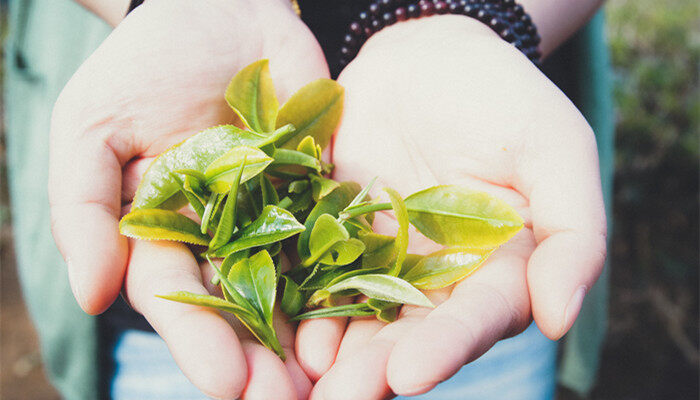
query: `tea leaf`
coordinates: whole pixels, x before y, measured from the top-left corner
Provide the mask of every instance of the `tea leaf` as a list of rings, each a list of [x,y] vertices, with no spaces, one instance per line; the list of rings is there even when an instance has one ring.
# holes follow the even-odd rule
[[[349,234],[345,228],[330,214],[321,214],[316,220],[309,238],[309,248],[310,254],[308,258],[304,260],[304,265],[309,266],[321,257],[328,251],[338,242],[349,238]]]
[[[342,182],[340,186],[322,199],[316,204],[309,214],[304,224],[307,229],[300,234],[297,247],[299,255],[303,260],[310,256],[309,245],[309,241],[311,233],[317,219],[323,214],[329,214],[337,218],[339,212],[345,208],[356,194],[360,191],[359,185],[353,182]],[[344,224],[345,229],[351,228],[351,234],[357,231],[357,228]],[[311,200],[311,195],[309,192],[309,200]]]
[[[198,197],[184,186],[184,182],[181,178],[174,174],[170,174],[179,186],[182,194],[187,200],[190,205],[200,219],[202,218],[205,208],[204,206]]]
[[[207,129],[168,149],[155,159],[144,174],[136,192],[132,207],[134,209],[141,209],[160,208],[177,210],[187,202],[184,196],[180,194],[178,182],[172,177],[171,172],[182,170],[191,170],[203,173],[212,162],[234,147],[239,146],[259,147],[273,139],[248,131],[244,131],[232,125],[223,125]]]
[[[322,199],[329,194],[341,185],[336,181],[319,176],[311,175],[310,179],[312,190],[313,200],[317,202]]]
[[[236,291],[252,305],[258,312],[269,326],[272,326],[273,309],[275,300],[276,292],[275,288],[276,284],[275,266],[269,254],[263,250],[249,258],[243,259],[232,266],[228,274],[228,280]]]
[[[388,188],[383,189],[387,192],[390,198],[393,210],[399,226],[394,246],[395,260],[394,264],[388,274],[393,276],[397,276],[401,270],[401,265],[406,257],[409,238],[408,233],[409,219],[406,205],[400,195],[395,190]]]
[[[233,314],[242,316],[245,318],[254,318],[255,314],[251,314],[249,310],[236,304],[212,295],[205,295],[197,294],[185,291],[178,291],[163,295],[156,295],[156,297],[177,302],[194,305],[209,307]]]
[[[356,206],[365,201],[365,198],[367,198],[369,192],[375,183],[377,179],[376,175],[353,199],[347,206],[343,211],[346,211]]]
[[[448,248],[433,253],[426,256],[421,260],[402,277],[419,289],[432,290],[442,288],[450,285],[466,277],[478,269],[494,250],[488,249]]]
[[[358,259],[365,249],[364,244],[359,240],[355,238],[351,238],[336,243],[317,260],[324,265],[346,265],[351,263]]]
[[[368,274],[364,275],[353,276],[330,286],[324,289],[332,294],[351,289],[357,290],[368,297],[386,301],[428,307],[434,307],[429,299],[421,292],[406,281],[397,277],[383,274]]]
[[[398,317],[398,313],[400,305],[399,303],[388,302],[381,300],[371,298],[367,300],[367,305],[371,308],[376,311],[377,319],[383,322],[388,323],[394,322]]]
[[[296,150],[311,156],[318,158],[321,156],[317,153],[316,145],[313,136],[306,136],[301,140],[297,146]]]
[[[346,272],[339,274],[334,274],[333,278],[327,281],[327,284],[322,287],[328,287],[354,276],[372,274],[380,274],[385,273],[388,269],[381,267],[376,267],[374,268],[366,268],[358,269],[354,268]]]
[[[267,205],[276,205],[279,203],[279,199],[278,194],[274,186],[270,180],[263,174],[260,175],[260,182],[262,202],[263,207]]]
[[[289,184],[288,191],[290,193],[292,193],[299,194],[304,192],[309,188],[310,184],[308,180],[295,180],[297,181],[293,181]]]
[[[506,242],[518,232],[523,226],[523,221],[513,208],[503,201],[486,193],[474,191],[458,186],[436,186],[413,194],[405,199],[411,223],[423,234],[438,243],[450,246],[464,246],[488,248],[494,248]]]
[[[291,279],[285,275],[281,275],[284,282],[284,286],[280,306],[283,312],[289,316],[292,317],[298,314],[304,306],[304,299],[299,290],[299,286]]]
[[[305,230],[304,226],[299,223],[290,212],[276,206],[269,205],[263,209],[260,216],[249,225],[242,229],[239,234],[235,235],[234,241],[207,253],[214,257],[225,257],[232,253],[258,246],[262,246],[285,239]]]
[[[229,192],[216,230],[214,236],[209,245],[209,249],[215,249],[220,247],[227,243],[231,238],[236,226],[236,211],[238,200],[238,190],[242,176],[246,163],[245,157],[240,166],[237,174],[233,181]]]
[[[232,266],[242,259],[249,257],[249,250],[244,250],[239,252],[233,253],[227,256],[223,261],[220,267],[221,274],[224,276],[228,276],[228,274]],[[218,273],[212,277],[211,282],[213,285],[217,285],[221,282]],[[233,301],[228,294],[228,292],[222,284],[222,291],[226,300]]]
[[[275,149],[272,156],[274,160],[271,165],[296,165],[312,169],[318,172],[321,170],[321,162],[316,158],[299,151],[286,149],[280,148],[282,149]]]
[[[375,314],[375,311],[369,307],[364,303],[358,303],[354,304],[344,305],[339,306],[322,308],[304,313],[290,319],[290,321],[295,321],[307,319],[318,318],[342,317],[370,316]]]
[[[276,142],[279,147],[294,149],[307,136],[313,137],[318,145],[324,148],[328,145],[342,115],[344,90],[337,82],[329,79],[320,79],[306,85],[298,91],[282,106],[277,117],[276,126],[280,127],[286,124],[293,124],[296,129],[295,135]]]
[[[199,245],[207,245],[209,242],[209,237],[201,233],[199,225],[195,222],[181,214],[174,211],[155,209],[144,209],[142,210],[133,210],[122,218],[119,225],[121,234],[133,238],[145,240],[168,240],[179,241]]]
[[[273,160],[262,151],[256,148],[245,146],[237,146],[224,154],[209,165],[204,173],[206,177],[206,184],[213,193],[224,193],[228,192],[236,176],[238,170],[244,160],[246,160],[243,174],[241,179],[241,183],[245,182],[261,173]]]
[[[394,249],[395,238],[390,236],[383,235],[372,232],[359,232],[358,236],[365,246],[365,251],[362,256],[362,263],[363,267],[378,266],[385,266],[390,264],[396,256]]]
[[[260,60],[244,68],[237,73],[230,82],[226,90],[225,97],[229,105],[241,119],[244,124],[252,130],[258,132],[272,132],[275,128],[275,123],[279,107],[270,73],[268,60]]]
[[[205,209],[203,214],[201,223],[200,228],[201,233],[205,235],[208,231],[208,227],[212,217],[215,212],[215,208],[219,203],[219,195],[213,193],[209,198],[205,206]]]

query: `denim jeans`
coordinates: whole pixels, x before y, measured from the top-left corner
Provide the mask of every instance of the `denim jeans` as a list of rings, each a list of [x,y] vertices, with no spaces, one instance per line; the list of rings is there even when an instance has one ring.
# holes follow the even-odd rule
[[[474,362],[464,367],[454,376],[424,395],[410,398],[424,400],[494,400],[498,399],[521,400],[553,400],[556,380],[556,343],[545,338],[533,323],[526,331],[516,337],[501,341],[483,356]],[[164,342],[156,334],[133,330],[124,332],[118,339],[114,349],[115,372],[111,384],[111,395],[114,400],[192,400],[207,398],[188,381],[175,364]]]

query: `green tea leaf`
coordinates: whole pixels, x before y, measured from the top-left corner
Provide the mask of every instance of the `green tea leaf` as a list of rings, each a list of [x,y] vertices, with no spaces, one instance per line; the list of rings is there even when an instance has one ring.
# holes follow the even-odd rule
[[[172,177],[171,172],[185,170],[191,170],[203,173],[212,162],[234,147],[239,146],[259,147],[273,139],[248,131],[244,131],[232,125],[223,125],[207,129],[168,149],[155,159],[144,174],[137,190],[132,207],[134,209],[142,209],[159,208],[176,210],[186,204],[186,198],[180,194],[178,182]]]
[[[369,192],[375,183],[377,179],[376,175],[353,199],[347,206],[343,211],[346,211],[355,207],[361,203],[365,202]]]
[[[298,194],[305,192],[309,188],[310,184],[308,180],[295,180],[297,181],[293,181],[289,184],[288,191],[289,193],[293,193]]]
[[[238,200],[238,190],[246,163],[245,157],[233,181],[221,214],[218,225],[213,238],[209,245],[209,249],[216,249],[226,244],[231,238],[236,226],[236,211]]]
[[[295,321],[307,319],[318,318],[342,317],[370,316],[375,314],[375,311],[364,303],[357,303],[355,304],[343,305],[339,306],[322,308],[304,313],[290,319],[290,321]]]
[[[388,302],[381,300],[369,298],[366,304],[371,308],[376,311],[377,319],[383,322],[388,323],[394,322],[398,318],[398,314],[400,303]]]
[[[317,260],[324,265],[335,265],[337,266],[350,264],[360,257],[365,249],[364,244],[359,240],[355,238],[352,238],[340,241],[336,243]]]
[[[241,260],[249,257],[250,250],[244,250],[239,252],[233,253],[225,257],[220,267],[221,274],[227,277],[231,267]],[[214,285],[218,285],[220,282],[221,284],[218,273],[212,277],[211,282]],[[227,294],[229,293],[222,284],[222,291],[226,300],[233,301]]]
[[[321,162],[316,158],[299,151],[281,148],[279,148],[274,150],[273,155],[273,160],[272,165],[294,165],[309,168],[320,173],[321,169]]]
[[[297,247],[299,255],[303,260],[310,256],[309,245],[309,241],[311,233],[317,219],[323,214],[329,214],[336,218],[339,212],[345,208],[360,190],[359,185],[353,182],[342,182],[340,186],[322,199],[316,204],[309,214],[304,224],[307,229],[300,234]],[[348,232],[352,235],[358,229],[347,224],[343,224],[346,229],[350,228]],[[311,195],[309,192],[309,200],[311,200]]]
[[[263,250],[249,258],[243,259],[232,266],[228,274],[228,279],[234,289],[254,307],[268,325],[272,327],[273,310],[276,293],[276,277],[274,264],[269,254]]]
[[[337,181],[319,176],[311,175],[310,179],[314,201],[318,202],[333,191],[341,185]]]
[[[270,180],[263,174],[260,175],[260,187],[261,191],[262,203],[263,207],[269,205],[277,205],[279,202],[279,197],[276,189]]]
[[[185,291],[177,291],[164,295],[156,295],[156,297],[177,302],[194,305],[214,308],[229,313],[246,318],[254,318],[255,316],[247,309],[238,305],[215,296],[197,294]]]
[[[463,246],[487,248],[494,248],[506,242],[518,232],[523,226],[523,220],[512,207],[503,201],[486,193],[474,191],[460,186],[436,186],[413,194],[405,199],[411,223],[425,236],[440,244],[451,246]]]
[[[245,165],[243,174],[241,179],[241,183],[245,182],[261,173],[273,160],[262,151],[256,148],[245,146],[237,146],[224,154],[209,165],[204,173],[206,177],[206,184],[211,191],[215,193],[224,193],[228,192],[237,174],[238,170],[245,160]]]
[[[343,108],[344,88],[334,81],[329,79],[320,79],[306,85],[298,91],[282,106],[277,117],[276,126],[280,127],[286,124],[293,124],[296,129],[295,135],[275,143],[280,147],[295,149],[300,142],[307,136],[313,137],[318,145],[324,148],[329,144],[331,137],[339,123]]]
[[[305,259],[303,265],[309,266],[315,262],[334,246],[337,242],[349,239],[349,234],[345,228],[330,214],[321,214],[316,220],[309,238],[309,249],[310,253],[309,257]]]
[[[329,281],[328,279],[326,284],[322,288],[329,287],[337,283],[345,280],[351,277],[360,275],[377,274],[381,274],[385,273],[388,269],[381,267],[377,267],[373,268],[363,268],[361,269],[353,268],[343,273],[337,274],[330,274],[327,272],[325,273],[333,277]],[[328,272],[335,272],[335,270],[332,270]]]
[[[405,203],[399,194],[395,190],[388,188],[383,189],[387,192],[390,198],[393,210],[399,226],[394,246],[395,260],[394,264],[390,270],[388,275],[396,276],[400,273],[402,263],[406,257],[409,239],[408,229],[409,223],[409,218]]]
[[[284,286],[280,306],[283,312],[289,316],[292,317],[298,314],[304,306],[304,298],[299,290],[299,286],[291,279],[285,275],[281,275],[284,282]]]
[[[138,209],[130,212],[122,218],[119,225],[121,234],[133,238],[145,240],[170,240],[177,241],[199,245],[207,245],[209,242],[209,237],[201,233],[199,225],[195,222],[181,214],[174,211],[155,209]]]
[[[351,289],[357,290],[368,297],[386,301],[428,307],[434,307],[429,299],[421,292],[406,281],[397,277],[383,274],[368,274],[364,275],[353,276],[330,286],[324,289],[332,294]]]
[[[183,196],[185,197],[192,208],[201,220],[205,210],[204,204],[201,201],[192,191],[185,188],[183,180],[175,174],[171,174],[173,178],[177,183]]]
[[[494,250],[490,249],[446,248],[428,255],[423,258],[402,277],[418,289],[431,290],[442,288],[450,285],[466,277],[478,269]]]
[[[270,73],[268,60],[260,60],[249,65],[238,72],[230,82],[226,90],[225,97],[229,105],[241,119],[244,124],[252,130],[258,132],[272,132],[275,128],[275,123],[279,107]]]
[[[372,232],[359,232],[358,236],[365,246],[365,251],[362,256],[362,263],[363,267],[387,266],[394,260],[396,256],[394,243],[396,239],[393,237],[379,234]]]
[[[219,195],[213,193],[209,198],[205,206],[205,209],[203,214],[201,223],[200,230],[202,234],[206,234],[208,232],[208,228],[210,224],[210,221],[216,210],[215,209],[219,202]]]
[[[305,227],[298,222],[290,212],[279,207],[270,205],[263,209],[260,216],[254,221],[236,234],[233,241],[209,253],[212,257],[225,257],[232,253],[258,246],[262,246],[279,241],[283,240],[300,232],[304,231]]]
[[[321,154],[317,154],[317,150],[315,142],[313,136],[306,136],[301,140],[297,146],[296,150],[319,159]]]

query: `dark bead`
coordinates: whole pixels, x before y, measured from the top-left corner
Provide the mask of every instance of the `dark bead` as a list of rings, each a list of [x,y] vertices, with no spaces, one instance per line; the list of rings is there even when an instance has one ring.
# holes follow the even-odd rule
[[[377,32],[383,28],[384,26],[383,22],[380,20],[376,19],[372,19],[370,23],[370,25],[371,29],[375,32]]]
[[[433,3],[429,2],[425,2],[421,4],[420,5],[420,12],[421,16],[432,16],[435,12],[435,6]]]
[[[512,44],[512,45],[519,49],[522,49],[523,47],[523,43],[520,39],[516,39],[510,43]]]
[[[469,4],[469,1],[467,0],[459,0],[458,5],[459,3],[459,6],[463,8],[468,4]]]
[[[455,14],[459,13],[460,7],[458,3],[453,3],[455,2],[448,4],[448,10],[450,14]]]
[[[518,4],[516,4],[512,9],[515,14],[519,17],[523,15],[524,14],[524,10],[522,6]]]
[[[409,4],[406,8],[407,14],[409,18],[417,18],[421,15],[421,11],[418,5],[414,4]]]
[[[481,7],[485,10],[489,11],[493,11],[494,9],[493,4],[489,3],[486,3]]]
[[[357,36],[361,36],[363,32],[362,27],[358,22],[352,22],[349,26],[349,30],[353,35]]]
[[[380,8],[379,4],[375,3],[371,3],[368,8],[368,10],[370,14],[375,16],[379,14],[380,10]]]
[[[347,46],[343,46],[342,48],[341,46],[340,52],[343,57],[349,57],[351,54],[352,50],[348,47]]]
[[[381,7],[385,10],[390,10],[394,4],[394,1],[392,0],[380,0],[379,3]]]
[[[477,19],[485,23],[491,19],[492,18],[492,14],[489,12],[483,9],[482,9],[478,11],[476,15]]]
[[[503,15],[504,19],[505,19],[512,23],[516,22],[518,18],[516,14],[511,10],[507,10]]]
[[[367,26],[369,25],[370,17],[368,13],[363,11],[358,14],[358,19],[359,23],[363,26]]]
[[[505,27],[506,23],[501,19],[497,17],[494,17],[490,19],[489,23],[488,23],[491,28],[495,30],[499,30]]]
[[[455,3],[456,5],[457,1],[458,0],[444,0],[444,1],[447,5],[449,8],[449,5]]]
[[[532,35],[536,34],[537,32],[537,30],[535,26],[533,25],[528,25],[526,28],[526,33]]]
[[[397,21],[405,21],[408,17],[406,8],[402,7],[398,7],[394,12],[394,15]]]
[[[513,0],[502,0],[502,2],[503,6],[508,7],[513,7],[511,6],[515,5],[515,1]]]
[[[520,17],[520,20],[523,24],[528,25],[532,23],[531,17],[529,15],[525,14]]]
[[[386,26],[394,24],[396,22],[396,18],[394,14],[395,13],[387,12],[382,15],[382,21],[384,26]]]
[[[339,59],[338,64],[340,67],[342,69],[349,64],[348,60],[347,60],[344,58],[340,58],[340,61]]]
[[[473,4],[469,4],[464,7],[462,11],[463,14],[472,17],[476,17],[479,10],[477,6]]]
[[[371,37],[374,33],[375,31],[370,27],[365,27],[364,30],[365,37],[367,38]]]
[[[350,47],[354,47],[357,45],[357,41],[353,35],[351,34],[346,34],[343,38],[343,42],[346,46]]]
[[[521,22],[517,22],[512,25],[512,29],[517,33],[520,34],[524,34],[526,30],[526,26]]]
[[[439,1],[435,2],[435,12],[440,15],[445,14],[448,12],[447,4],[443,1]]]
[[[532,60],[537,60],[541,57],[541,53],[535,48],[533,48],[526,50],[524,53],[526,56]]]
[[[532,44],[536,46],[540,44],[541,40],[541,38],[539,34],[535,33],[533,37],[532,35]]]
[[[516,36],[512,30],[513,29],[507,28],[499,32],[500,37],[505,40],[509,42],[513,41],[516,37]]]

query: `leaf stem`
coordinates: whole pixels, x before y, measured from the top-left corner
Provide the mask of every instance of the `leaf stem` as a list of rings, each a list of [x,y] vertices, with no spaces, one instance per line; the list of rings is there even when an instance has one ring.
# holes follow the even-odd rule
[[[373,212],[389,210],[393,209],[391,203],[378,203],[376,204],[371,204],[363,206],[352,208],[339,214],[339,221],[345,221],[352,218],[365,214]]]

